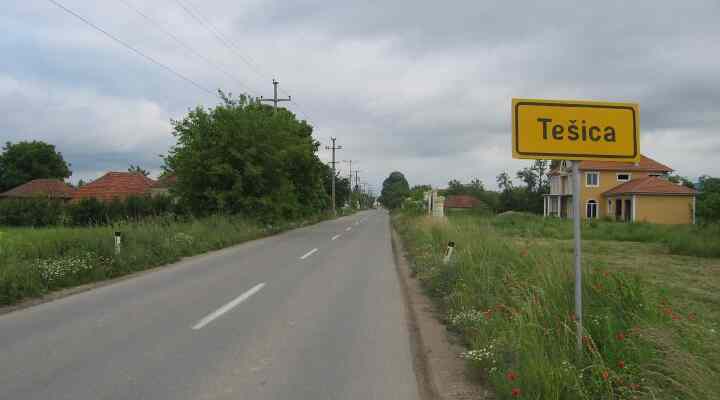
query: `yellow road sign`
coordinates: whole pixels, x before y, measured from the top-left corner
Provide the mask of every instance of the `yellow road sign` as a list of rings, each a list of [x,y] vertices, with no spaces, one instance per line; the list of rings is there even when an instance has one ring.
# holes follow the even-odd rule
[[[636,161],[640,160],[639,125],[639,105],[634,103],[617,103],[586,101],[570,101],[523,99],[512,99],[513,136],[513,157],[528,159],[598,160],[619,161]]]

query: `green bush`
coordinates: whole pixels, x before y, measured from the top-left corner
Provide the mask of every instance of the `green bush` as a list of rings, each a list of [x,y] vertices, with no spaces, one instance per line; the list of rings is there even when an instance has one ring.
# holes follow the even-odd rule
[[[27,199],[8,199],[0,200],[0,225],[13,226],[30,226],[37,227],[42,226],[57,225],[63,222],[63,203],[57,200],[38,198],[29,198]]]

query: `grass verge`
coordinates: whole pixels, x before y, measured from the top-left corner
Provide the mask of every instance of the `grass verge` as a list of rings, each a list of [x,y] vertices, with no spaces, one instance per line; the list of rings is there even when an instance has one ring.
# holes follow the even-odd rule
[[[86,228],[63,227],[49,228],[0,228],[0,306],[15,304],[24,299],[41,296],[56,290],[114,278],[178,261],[181,258],[199,254],[328,219],[330,215],[321,215],[304,220],[268,226],[237,217],[218,216],[180,221],[170,218],[153,218],[138,222]],[[122,232],[122,252],[115,254],[114,231]]]
[[[624,223],[600,220],[593,221],[584,221],[583,228],[583,239],[627,241],[661,244],[673,254],[686,255],[701,257],[720,257],[720,223],[701,225],[662,225],[647,223]],[[510,213],[492,218],[491,223],[496,230],[509,235],[534,238],[573,239],[572,221],[568,219],[549,218],[525,213]]]
[[[469,349],[463,355],[474,370],[492,383],[499,398],[580,399],[720,399],[720,343],[717,314],[707,312],[717,301],[718,273],[720,266],[713,260],[669,255],[667,250],[658,252],[663,243],[637,243],[605,241],[596,246],[585,243],[584,275],[585,329],[582,355],[575,352],[575,338],[571,242],[547,236],[511,233],[496,217],[466,216],[444,220],[395,214],[393,221],[405,244],[415,272],[429,293],[442,306],[448,328],[460,333]],[[698,269],[693,265],[702,265],[714,274],[714,283],[698,291],[696,286]],[[457,242],[453,263],[442,265],[442,257],[448,240]],[[536,228],[521,226],[519,218],[512,229],[528,232]]]

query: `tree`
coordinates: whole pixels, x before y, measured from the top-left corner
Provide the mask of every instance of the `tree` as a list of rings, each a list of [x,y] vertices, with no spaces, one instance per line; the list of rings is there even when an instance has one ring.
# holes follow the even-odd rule
[[[700,191],[697,197],[696,203],[697,211],[697,215],[702,222],[713,222],[720,221],[720,178],[711,177],[707,175],[704,175],[699,178],[698,187]]]
[[[384,206],[389,209],[394,209],[399,208],[404,200],[409,194],[410,190],[409,185],[404,175],[400,172],[394,170],[383,182],[383,187],[381,193],[382,201]]]
[[[146,177],[150,175],[150,173],[144,169],[137,165],[130,164],[130,167],[128,168],[128,172],[136,174],[141,174]]]
[[[444,195],[458,195],[463,194],[465,193],[465,189],[461,182],[457,179],[453,179],[448,182],[448,188],[444,191]]]
[[[63,180],[71,176],[71,172],[61,153],[56,151],[55,146],[41,141],[23,141],[14,144],[10,142],[6,143],[0,156],[0,192],[5,191],[23,184],[35,179],[49,178]]]
[[[511,179],[508,173],[504,171],[497,176],[496,179],[498,186],[502,191],[510,190],[514,187]]]
[[[269,106],[258,104],[245,95],[235,99],[220,92],[223,102],[215,108],[207,109],[200,107],[190,111],[181,121],[173,121],[174,135],[178,141],[165,158],[164,170],[174,172],[178,179],[174,189],[183,205],[195,213],[225,212],[241,214],[266,220],[289,219],[308,215],[330,208],[330,200],[322,180],[327,169],[317,156],[319,144],[312,136],[312,127],[304,121],[298,121],[294,114],[285,109],[274,110]]]

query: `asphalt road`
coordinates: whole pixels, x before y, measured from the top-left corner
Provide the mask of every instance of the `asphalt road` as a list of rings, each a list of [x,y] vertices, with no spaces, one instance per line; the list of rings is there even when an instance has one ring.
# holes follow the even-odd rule
[[[388,216],[384,211],[369,211],[185,260],[172,266],[58,300],[0,316],[0,399],[93,399],[309,399],[418,399],[418,394],[401,291],[392,256]]]

